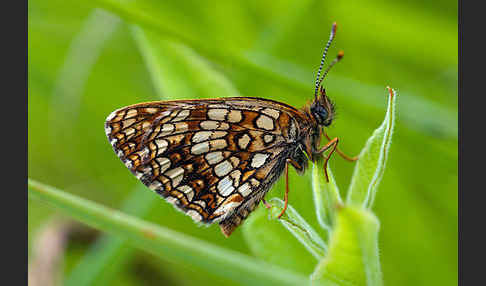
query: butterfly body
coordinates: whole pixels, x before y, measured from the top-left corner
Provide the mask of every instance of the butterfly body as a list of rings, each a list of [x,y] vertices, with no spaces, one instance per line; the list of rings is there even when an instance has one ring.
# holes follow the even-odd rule
[[[216,99],[163,101],[137,104],[116,110],[106,119],[105,130],[108,138],[118,156],[139,180],[198,222],[208,224],[219,222],[224,234],[229,235],[254,209],[284,171],[288,158],[300,174],[306,169],[308,158],[314,160],[320,139],[320,126],[313,116],[311,110],[314,103],[299,110],[286,104],[266,99],[246,97]],[[333,113],[331,105],[322,106],[329,113]]]

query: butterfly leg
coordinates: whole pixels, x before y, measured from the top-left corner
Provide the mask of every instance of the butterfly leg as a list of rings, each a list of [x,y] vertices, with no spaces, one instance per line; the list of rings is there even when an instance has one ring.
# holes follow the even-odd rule
[[[353,157],[350,157],[343,153],[340,149],[336,147],[336,152],[344,159],[351,162],[356,161],[359,159],[359,156],[357,155]],[[323,131],[323,135],[328,139],[326,140],[331,141],[330,137],[329,137],[325,131],[324,129]]]
[[[322,153],[329,149],[330,148],[332,148],[328,155],[329,156],[326,156],[324,164],[324,172],[326,177],[326,181],[329,182],[329,176],[328,178],[327,168],[328,162],[331,156],[337,148],[337,145],[339,141],[338,137],[335,137],[335,138],[331,140],[319,150],[318,149],[318,153]]]
[[[299,170],[302,169],[302,166],[301,166],[295,161],[291,159],[287,159],[286,162],[285,169],[284,173],[285,171],[286,188],[284,196],[284,207],[280,214],[279,214],[277,218],[280,219],[280,218],[285,212],[288,206],[288,200],[289,186],[288,171],[288,167],[289,163],[293,165],[295,168]]]

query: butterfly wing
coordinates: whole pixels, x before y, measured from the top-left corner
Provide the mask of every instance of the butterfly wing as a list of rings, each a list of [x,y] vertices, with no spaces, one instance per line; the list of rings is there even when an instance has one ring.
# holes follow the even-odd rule
[[[224,99],[165,101],[145,103],[129,106],[115,111],[106,119],[105,130],[108,138],[115,152],[138,179],[197,222],[208,223],[220,222],[224,235],[229,235],[256,206],[283,171],[286,159],[295,147],[295,141],[298,135],[298,111],[291,107],[274,101],[252,98],[226,98]]]

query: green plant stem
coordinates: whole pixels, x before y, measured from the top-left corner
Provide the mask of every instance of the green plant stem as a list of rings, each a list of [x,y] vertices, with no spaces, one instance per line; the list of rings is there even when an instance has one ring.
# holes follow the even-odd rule
[[[68,286],[101,285],[109,284],[114,279],[121,268],[125,265],[129,258],[133,253],[135,249],[127,244],[126,239],[111,235],[104,234],[91,246],[87,252],[65,280],[64,285]],[[143,216],[150,210],[158,198],[151,193],[147,192],[140,187],[135,187],[121,207],[123,211],[132,215]]]
[[[329,166],[327,166],[327,173],[329,178],[329,182],[326,181],[323,164],[324,160],[321,158],[313,164],[312,171],[312,181],[314,204],[318,221],[321,227],[329,232],[331,231],[334,220],[336,206],[342,204],[342,200],[340,195],[339,190],[332,172]]]
[[[379,223],[376,217],[369,211],[364,209],[346,206],[337,209],[337,221],[330,240],[328,255],[320,261],[311,277],[314,283],[319,282],[325,285],[349,285],[378,286],[383,284],[381,269],[379,261],[378,242],[378,237]]]

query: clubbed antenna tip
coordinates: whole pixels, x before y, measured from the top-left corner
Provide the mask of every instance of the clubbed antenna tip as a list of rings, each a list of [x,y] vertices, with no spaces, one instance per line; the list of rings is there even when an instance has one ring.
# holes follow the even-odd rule
[[[344,55],[344,53],[342,50],[338,52],[337,59],[340,60],[341,60]]]

